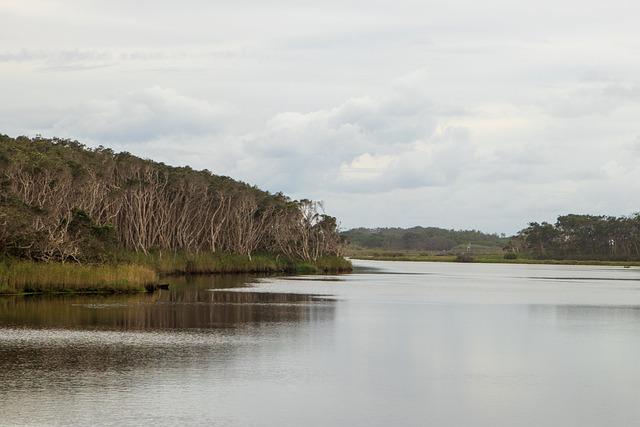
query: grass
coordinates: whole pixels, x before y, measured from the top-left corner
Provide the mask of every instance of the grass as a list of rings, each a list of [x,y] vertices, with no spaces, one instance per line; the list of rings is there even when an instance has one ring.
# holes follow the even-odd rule
[[[161,275],[178,274],[219,274],[242,273],[290,273],[305,274],[334,273],[351,271],[351,262],[341,257],[329,256],[320,258],[314,262],[306,262],[291,260],[276,255],[266,254],[258,254],[251,257],[224,253],[201,253],[197,254],[185,253],[155,253],[147,254],[128,252],[122,252],[115,255],[113,262],[108,264],[44,263],[19,260],[0,260],[0,293],[45,293],[82,292],[141,292],[157,284]]]
[[[254,273],[284,271],[287,266],[285,261],[272,256],[256,255],[251,257],[224,253],[185,253],[181,252],[175,253],[161,253],[157,252],[147,254],[131,252],[117,253],[117,262],[128,262],[149,267],[161,274],[213,274],[236,273]]]
[[[161,274],[218,274],[241,273],[327,273],[351,271],[351,263],[342,257],[330,256],[322,257],[314,262],[307,262],[289,259],[281,256],[270,254],[256,254],[251,257],[236,254],[203,252],[199,253],[151,253],[147,254],[130,252],[124,252],[117,255],[117,261],[147,266]]]
[[[146,286],[157,283],[158,279],[157,273],[147,267],[136,265],[83,265],[68,263],[40,263],[28,261],[5,261],[0,263],[0,293],[51,293],[74,292],[135,292],[144,291]]]
[[[350,272],[352,269],[352,265],[350,261],[344,258],[335,256],[326,256],[320,258],[313,262],[295,262],[293,263],[291,272],[302,274],[321,274],[346,272]]]

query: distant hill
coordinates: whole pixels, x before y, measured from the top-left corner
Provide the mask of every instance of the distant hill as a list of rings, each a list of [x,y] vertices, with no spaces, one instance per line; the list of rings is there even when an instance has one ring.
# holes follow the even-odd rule
[[[509,239],[495,234],[489,234],[474,230],[450,230],[434,227],[423,227],[417,226],[410,228],[356,228],[341,233],[351,248],[402,251],[426,251],[443,252],[459,250],[470,244],[477,249],[484,249],[484,251],[500,251],[507,244]]]

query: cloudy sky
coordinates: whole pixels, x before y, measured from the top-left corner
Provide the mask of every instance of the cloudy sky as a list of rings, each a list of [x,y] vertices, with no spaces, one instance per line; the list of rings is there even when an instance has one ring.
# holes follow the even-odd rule
[[[534,220],[551,220],[564,212],[627,215],[640,209],[640,3],[634,1],[534,0],[352,1],[348,0],[120,1],[0,0],[0,134],[70,137],[94,146],[100,144],[172,164],[204,168],[293,196],[324,200],[328,212],[339,217],[343,227],[428,225],[512,233]]]

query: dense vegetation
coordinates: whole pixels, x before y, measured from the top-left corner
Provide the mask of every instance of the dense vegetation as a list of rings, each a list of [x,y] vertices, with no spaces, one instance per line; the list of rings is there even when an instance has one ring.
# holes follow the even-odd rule
[[[640,263],[640,214],[624,217],[584,215],[571,214],[558,217],[555,224],[534,222],[511,238],[474,231],[459,231],[417,227],[411,228],[355,229],[342,233],[349,243],[348,248],[350,255],[357,258],[387,260],[480,262],[575,263],[602,263],[634,265]]]
[[[215,254],[218,260],[224,259],[220,254],[241,255],[249,260],[249,271],[253,268],[255,254],[272,257],[279,267],[299,262],[312,265],[322,260],[323,265],[330,265],[327,259],[334,257],[340,260],[341,243],[336,219],[323,213],[321,204],[310,200],[293,201],[282,194],[272,194],[224,176],[215,175],[208,171],[195,171],[188,167],[174,167],[137,157],[125,152],[117,153],[105,147],[89,148],[76,141],[20,137],[16,139],[0,135],[0,258],[46,262],[108,263],[129,262],[133,256],[141,263],[148,264],[143,258],[175,259],[181,253],[182,270],[189,269],[192,261],[203,254]],[[336,261],[335,265],[347,268],[347,264]],[[216,271],[214,267],[208,266],[206,271]]]
[[[449,252],[464,251],[469,244],[476,249],[482,248],[492,252],[500,251],[509,239],[493,234],[488,234],[473,230],[450,230],[433,227],[413,227],[408,229],[398,228],[379,228],[375,229],[361,228],[351,229],[341,234],[349,243],[351,249],[372,249],[384,251],[423,252]]]
[[[627,217],[580,215],[571,214],[558,217],[556,224],[532,222],[507,244],[506,250],[516,253],[525,252],[539,259],[610,260],[640,260],[640,213]]]
[[[148,267],[137,265],[111,265],[107,264],[95,265],[76,265],[57,263],[47,263],[26,261],[0,262],[0,293],[25,293],[86,292],[139,292],[154,289],[158,281],[157,273]]]

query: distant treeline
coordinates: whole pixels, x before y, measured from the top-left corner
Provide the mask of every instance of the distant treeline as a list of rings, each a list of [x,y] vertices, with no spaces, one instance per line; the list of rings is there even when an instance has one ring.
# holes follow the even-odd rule
[[[249,257],[256,252],[275,254],[292,259],[312,261],[326,255],[340,255],[341,242],[335,218],[324,214],[319,203],[308,200],[292,200],[281,194],[272,194],[228,177],[215,175],[206,170],[196,171],[188,167],[174,167],[101,147],[91,149],[76,141],[20,137],[16,138],[0,135],[0,256],[47,261],[104,261],[106,257],[123,249],[139,253],[158,252],[206,252],[242,254]]]
[[[509,239],[493,234],[489,234],[474,230],[450,230],[433,227],[413,227],[408,229],[400,228],[357,228],[343,232],[342,236],[353,246],[366,249],[376,249],[402,251],[452,251],[456,246],[463,245],[481,246],[492,248],[500,252]]]
[[[448,230],[434,227],[392,228],[357,228],[342,233],[350,248],[356,250],[360,249],[380,251],[387,251],[373,255],[382,256],[396,250],[397,254],[426,252],[437,254],[466,252],[467,245],[471,245],[470,252],[474,254],[491,253],[504,253],[507,258],[516,258],[568,260],[636,261],[640,260],[640,213],[630,216],[617,217],[609,216],[579,215],[574,214],[559,216],[555,224],[532,222],[529,226],[510,238],[493,234],[489,234],[474,230]]]
[[[533,222],[510,241],[505,250],[516,252],[528,252],[538,258],[558,259],[623,260],[640,260],[640,213],[627,217],[580,215],[571,214],[558,217],[556,224]]]

